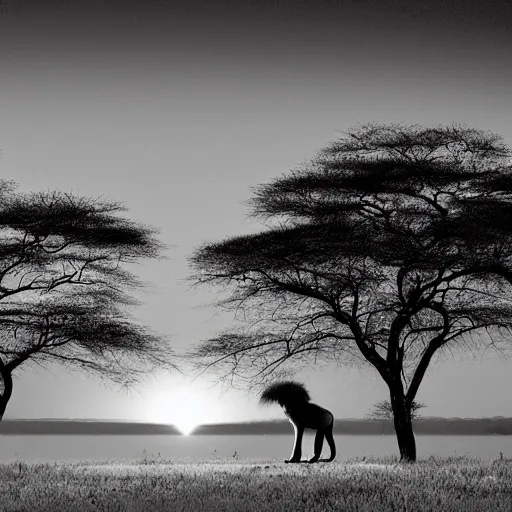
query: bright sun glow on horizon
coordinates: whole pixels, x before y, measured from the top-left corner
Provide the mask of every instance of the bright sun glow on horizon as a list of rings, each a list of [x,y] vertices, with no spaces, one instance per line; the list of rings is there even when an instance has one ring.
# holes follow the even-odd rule
[[[215,402],[210,399],[205,393],[194,389],[189,385],[181,385],[166,393],[160,392],[151,403],[146,415],[149,421],[157,423],[173,424],[183,435],[187,436],[198,426],[205,423],[209,423],[221,421],[219,417],[219,411],[215,406]]]

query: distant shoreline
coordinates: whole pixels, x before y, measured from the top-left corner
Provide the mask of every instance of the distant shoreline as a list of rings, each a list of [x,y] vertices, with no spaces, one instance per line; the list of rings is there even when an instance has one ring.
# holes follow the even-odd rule
[[[116,421],[74,420],[54,420],[50,419],[32,420],[14,420],[5,419],[0,424],[0,435],[182,435],[178,428],[172,425]],[[494,418],[426,418],[414,421],[414,431],[416,435],[512,435],[512,418],[496,417]],[[207,424],[198,426],[190,435],[288,435],[292,432],[289,422],[284,420],[241,423]],[[340,419],[335,422],[335,435],[395,435],[391,420]]]

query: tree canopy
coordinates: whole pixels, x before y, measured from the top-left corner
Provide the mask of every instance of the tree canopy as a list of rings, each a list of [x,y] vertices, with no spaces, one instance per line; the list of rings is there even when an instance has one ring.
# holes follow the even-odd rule
[[[1,378],[0,419],[13,391],[12,373],[30,363],[43,364],[54,361],[69,367],[76,367],[125,385],[133,383],[143,374],[157,368],[174,368],[172,351],[167,340],[134,321],[128,310],[139,303],[128,293],[144,286],[126,266],[143,258],[160,258],[165,246],[156,239],[156,230],[119,216],[126,208],[118,202],[87,198],[60,192],[50,192],[23,194],[16,193],[10,184],[4,182],[0,205],[0,373]]]
[[[507,344],[512,322],[512,311],[508,293],[512,278],[512,182],[510,151],[498,135],[459,125],[431,127],[371,124],[354,129],[327,146],[302,167],[255,188],[250,204],[251,214],[267,224],[265,232],[204,244],[191,257],[194,283],[222,286],[227,293],[220,305],[234,308],[240,322],[231,330],[199,344],[190,354],[202,368],[214,365],[222,378],[244,380],[252,385],[267,380],[273,374],[322,360],[353,364],[360,361],[375,368],[389,388],[402,459],[414,460],[416,455],[410,422],[411,405],[434,355],[449,351]]]

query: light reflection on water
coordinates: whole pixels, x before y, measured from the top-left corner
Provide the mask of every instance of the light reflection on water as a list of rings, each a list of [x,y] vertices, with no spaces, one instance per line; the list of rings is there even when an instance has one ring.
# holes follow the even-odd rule
[[[291,454],[294,434],[287,435],[189,436],[164,435],[144,436],[22,436],[0,435],[0,462],[7,462],[17,460],[34,460],[51,461],[129,459],[160,456],[167,459],[188,459],[192,461],[221,458],[268,460],[283,460]],[[505,457],[512,457],[512,436],[416,436],[418,454],[419,458],[431,455],[468,455],[484,459],[497,458],[501,451]],[[337,447],[337,460],[344,460],[356,457],[370,456],[397,455],[398,450],[395,436],[335,436]],[[303,445],[303,457],[309,457],[313,449],[313,435],[305,435]],[[329,449],[324,445],[324,456]]]

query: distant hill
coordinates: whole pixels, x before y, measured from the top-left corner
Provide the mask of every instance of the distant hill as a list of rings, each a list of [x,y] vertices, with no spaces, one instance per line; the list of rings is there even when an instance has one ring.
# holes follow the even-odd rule
[[[116,421],[86,420],[62,420],[58,419],[38,420],[5,420],[0,423],[0,435],[181,435],[180,431],[172,425]],[[414,421],[414,432],[418,435],[512,435],[512,418],[499,417],[487,418],[438,418],[432,417]],[[198,426],[191,435],[289,435],[293,432],[288,420],[275,420],[243,423],[209,424]],[[394,429],[390,420],[339,419],[335,424],[335,433],[343,435],[394,435]]]
[[[0,435],[181,435],[180,431],[172,425],[128,422],[115,421],[61,420],[12,420],[4,419],[0,424]]]

